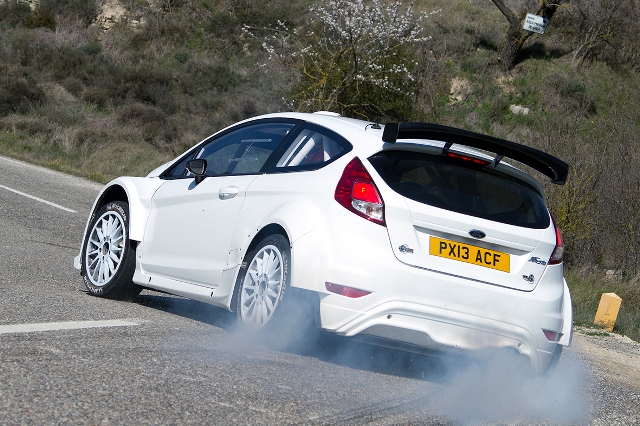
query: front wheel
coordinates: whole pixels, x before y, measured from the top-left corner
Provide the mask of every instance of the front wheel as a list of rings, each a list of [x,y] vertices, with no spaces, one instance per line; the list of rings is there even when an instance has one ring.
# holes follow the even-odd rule
[[[274,320],[282,310],[282,306],[289,280],[290,266],[290,251],[288,241],[282,235],[276,234],[264,238],[252,251],[248,253],[239,273],[236,285],[235,302],[236,314],[239,321],[246,328],[256,330],[261,329]]]
[[[90,225],[84,242],[82,254],[82,274],[85,285],[89,292],[94,295],[119,300],[132,300],[139,294],[142,288],[131,281],[135,270],[135,249],[128,237],[128,203],[116,201],[107,204],[98,211]]]

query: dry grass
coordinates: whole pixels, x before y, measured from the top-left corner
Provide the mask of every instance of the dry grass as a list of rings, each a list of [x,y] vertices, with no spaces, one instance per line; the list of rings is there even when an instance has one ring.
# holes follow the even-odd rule
[[[623,275],[618,271],[614,274],[607,274],[605,270],[587,269],[583,270],[574,270],[567,273],[566,278],[572,294],[574,310],[574,322],[579,325],[587,325],[593,327],[593,322],[602,293],[615,293],[623,300],[616,323],[613,331],[620,334],[625,335],[636,341],[640,341],[640,275],[629,277]]]

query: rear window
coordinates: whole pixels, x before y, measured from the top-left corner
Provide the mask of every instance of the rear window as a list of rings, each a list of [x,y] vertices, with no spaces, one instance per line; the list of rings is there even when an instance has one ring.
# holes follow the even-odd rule
[[[485,167],[477,166],[458,160],[416,152],[402,151],[385,151],[374,155],[368,159],[379,174],[394,191],[417,202],[460,213],[511,225],[537,229],[547,228],[550,223],[549,215],[541,195],[530,185],[516,178]]]
[[[352,145],[345,139],[336,133],[324,127],[309,123],[305,123],[303,127],[291,134],[291,138],[286,142],[286,146],[276,155],[277,160],[270,166],[269,173],[280,173],[285,172],[308,171],[320,169],[344,155],[352,149]]]
[[[344,147],[331,138],[311,129],[304,129],[293,142],[275,166],[279,168],[284,167],[311,166],[326,163],[342,154],[346,150]]]

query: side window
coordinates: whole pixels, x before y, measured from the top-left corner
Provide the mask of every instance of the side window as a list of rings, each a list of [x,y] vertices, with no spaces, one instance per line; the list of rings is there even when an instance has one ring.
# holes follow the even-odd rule
[[[248,174],[258,173],[271,155],[295,124],[289,123],[263,123],[244,127],[226,134],[212,141],[204,146],[196,157],[207,160],[206,176]]]
[[[276,169],[287,170],[299,169],[308,170],[319,168],[337,158],[350,150],[350,146],[347,142],[336,136],[331,137],[327,135],[328,132],[314,126],[311,128],[307,128],[301,131],[285,152],[279,159],[276,164]]]

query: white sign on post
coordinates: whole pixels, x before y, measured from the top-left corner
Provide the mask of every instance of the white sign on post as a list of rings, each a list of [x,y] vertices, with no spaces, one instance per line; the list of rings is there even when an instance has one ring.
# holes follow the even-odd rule
[[[548,19],[543,17],[528,13],[526,16],[523,27],[523,29],[528,31],[535,32],[543,35],[545,30],[548,25],[549,21]]]

